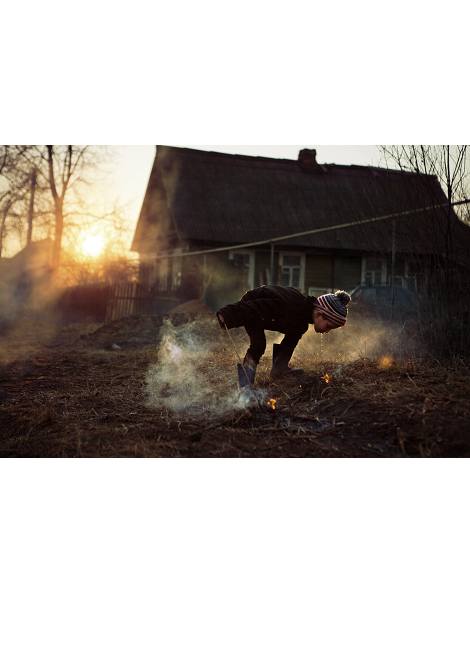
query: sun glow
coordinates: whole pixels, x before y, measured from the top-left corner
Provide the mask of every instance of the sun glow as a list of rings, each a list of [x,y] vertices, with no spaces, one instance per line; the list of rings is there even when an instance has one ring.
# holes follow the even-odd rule
[[[100,236],[95,235],[87,237],[83,242],[82,247],[82,252],[86,255],[90,256],[95,257],[99,256],[102,251],[104,247],[104,238]]]

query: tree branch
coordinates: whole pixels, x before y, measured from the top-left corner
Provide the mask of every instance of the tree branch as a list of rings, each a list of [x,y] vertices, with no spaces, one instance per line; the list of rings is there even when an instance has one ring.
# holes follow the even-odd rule
[[[53,145],[46,145],[48,153],[48,158],[49,178],[50,188],[55,202],[57,202],[59,197],[57,192],[54,175],[53,162]]]

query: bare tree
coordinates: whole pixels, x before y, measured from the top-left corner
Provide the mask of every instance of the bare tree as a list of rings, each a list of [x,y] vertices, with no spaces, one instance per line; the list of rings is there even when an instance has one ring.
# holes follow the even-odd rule
[[[0,145],[0,258],[2,255],[4,240],[10,229],[15,229],[20,233],[23,228],[23,205],[28,192],[28,166],[25,164],[24,155],[28,146],[20,145]]]
[[[30,191],[28,213],[28,229],[26,243],[29,244],[32,242],[32,237],[34,216],[35,198],[36,191],[37,185],[37,170],[34,166],[31,172],[30,183]]]
[[[421,178],[423,189],[427,192],[429,199],[437,205],[441,205],[440,209],[445,218],[442,222],[445,226],[442,231],[446,259],[451,260],[454,256],[455,241],[453,237],[454,231],[455,215],[453,204],[468,199],[469,193],[468,145],[381,145],[380,148],[385,161],[392,164],[401,170],[413,172]],[[436,187],[432,180],[433,176],[437,178],[447,198],[446,205],[442,207],[442,202],[436,194]],[[463,216],[465,212],[461,211],[459,215]]]
[[[103,243],[103,248],[99,254],[91,255],[84,251],[79,243],[75,240],[75,245],[68,245],[69,235],[79,229],[81,234],[80,238],[83,242],[96,231],[96,221],[87,224],[83,222],[74,224],[65,236],[65,242],[61,264],[61,278],[68,286],[91,284],[113,284],[119,282],[133,282],[138,278],[139,261],[127,253],[128,243],[132,236],[132,227],[126,216],[126,206],[113,205],[110,218],[104,222],[100,222],[98,231]]]
[[[55,270],[59,267],[65,228],[73,224],[74,217],[78,214],[85,217],[88,210],[89,219],[97,219],[99,215],[93,214],[90,206],[84,207],[83,195],[91,187],[102,179],[103,175],[102,164],[110,160],[108,148],[104,146],[82,145],[30,145],[20,153],[29,167],[30,172],[31,196],[33,185],[32,175],[34,169],[36,183],[33,187],[42,192],[43,197],[49,197],[49,206],[44,206],[41,213],[43,218],[42,226],[52,225],[53,235],[52,266]],[[100,215],[100,218],[111,217],[111,212],[106,215]],[[20,146],[16,144],[17,151],[20,152]]]
[[[426,280],[427,292],[420,287],[417,297],[423,319],[427,326],[426,331],[436,348],[447,353],[455,353],[467,350],[470,341],[468,323],[469,314],[467,297],[470,286],[470,267],[468,253],[470,231],[463,224],[468,218],[468,205],[457,206],[453,204],[469,200],[469,184],[468,145],[382,145],[380,148],[387,167],[414,173],[409,178],[409,190],[415,194],[420,191],[422,205],[434,208],[422,214],[420,220],[401,220],[402,229],[408,228],[407,235],[414,245],[413,263]]]

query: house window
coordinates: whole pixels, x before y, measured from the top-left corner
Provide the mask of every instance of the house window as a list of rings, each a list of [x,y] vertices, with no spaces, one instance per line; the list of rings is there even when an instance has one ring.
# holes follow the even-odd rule
[[[182,249],[177,249],[175,250],[170,250],[164,254],[173,255],[177,255],[174,257],[168,257],[157,259],[156,268],[156,277],[155,282],[159,291],[165,292],[169,291],[174,292],[180,288],[182,280],[182,257],[178,256],[182,253]]]
[[[362,284],[369,286],[379,286],[387,284],[387,262],[377,258],[363,258],[362,279]]]
[[[254,289],[255,261],[255,253],[246,248],[233,251],[229,251],[229,260],[233,261],[235,266],[239,269],[242,269],[244,277],[244,283],[248,291]]]
[[[153,258],[149,257],[145,257],[141,256],[141,260],[139,270],[139,282],[147,285],[150,287],[154,285],[156,281],[156,264]]]
[[[303,291],[305,282],[305,254],[300,253],[280,252],[280,266],[281,284],[285,287],[293,287]]]
[[[159,291],[167,291],[168,286],[169,264],[169,258],[164,258],[157,261],[157,275],[158,279],[156,283]]]
[[[423,264],[412,260],[405,262],[405,277],[403,280],[403,286],[404,286],[412,291],[421,290],[427,285],[427,271]]]
[[[139,279],[140,283],[148,285],[150,285],[150,272],[151,268],[149,264],[145,263],[141,263],[140,266],[140,275]]]
[[[173,263],[172,268],[172,291],[177,291],[181,287],[182,277],[182,257],[179,257],[178,255],[181,255],[183,249],[178,249],[173,251],[176,257],[172,258]]]

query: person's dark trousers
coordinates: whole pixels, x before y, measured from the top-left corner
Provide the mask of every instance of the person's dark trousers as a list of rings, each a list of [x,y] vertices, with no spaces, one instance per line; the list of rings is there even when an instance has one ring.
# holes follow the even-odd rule
[[[245,326],[245,329],[250,339],[250,346],[245,357],[245,361],[252,360],[255,365],[259,364],[261,358],[265,352],[267,344],[264,329],[252,326]]]
[[[266,340],[263,328],[251,327],[245,327],[245,328],[250,339],[250,346],[244,358],[243,364],[238,364],[238,370],[239,384],[240,388],[253,387],[257,366],[266,349]]]

